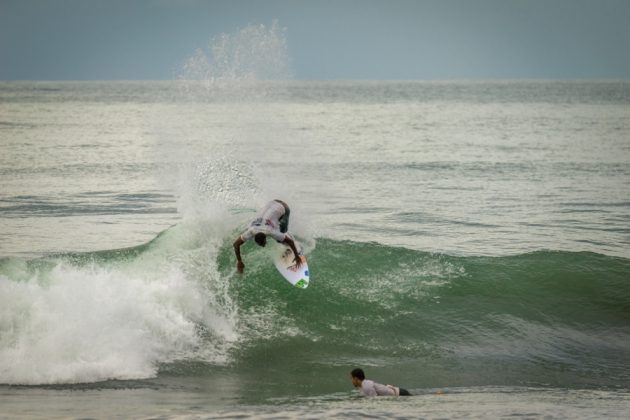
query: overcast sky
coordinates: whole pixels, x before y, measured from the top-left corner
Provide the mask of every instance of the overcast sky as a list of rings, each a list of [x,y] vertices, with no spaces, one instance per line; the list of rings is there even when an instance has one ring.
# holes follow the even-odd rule
[[[0,80],[58,80],[173,79],[185,60],[221,33],[232,33],[250,24],[271,25],[275,19],[285,29],[292,71],[296,79],[583,79],[630,78],[630,0],[261,0],[0,0]]]

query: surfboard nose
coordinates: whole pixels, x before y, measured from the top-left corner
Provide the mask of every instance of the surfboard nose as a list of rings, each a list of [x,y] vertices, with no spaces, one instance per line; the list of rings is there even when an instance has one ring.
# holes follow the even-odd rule
[[[304,279],[300,279],[295,285],[295,287],[302,288],[304,288],[303,289],[308,287],[308,281]]]

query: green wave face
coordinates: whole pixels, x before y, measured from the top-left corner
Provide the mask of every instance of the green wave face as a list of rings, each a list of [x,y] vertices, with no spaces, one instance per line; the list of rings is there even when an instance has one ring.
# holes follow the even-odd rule
[[[458,257],[433,254],[375,244],[321,239],[310,255],[311,283],[308,290],[301,293],[288,287],[265,265],[232,284],[232,291],[245,320],[251,313],[264,318],[264,322],[243,330],[244,339],[235,356],[241,366],[252,368],[268,362],[270,355],[279,355],[278,363],[298,371],[305,365],[326,371],[348,370],[355,365],[367,365],[377,374],[420,386],[489,385],[626,386],[630,377],[625,355],[630,354],[630,288],[626,280],[630,267],[628,260],[587,253],[551,252],[544,251],[508,257]],[[221,256],[226,272],[230,264],[230,254],[228,250]]]

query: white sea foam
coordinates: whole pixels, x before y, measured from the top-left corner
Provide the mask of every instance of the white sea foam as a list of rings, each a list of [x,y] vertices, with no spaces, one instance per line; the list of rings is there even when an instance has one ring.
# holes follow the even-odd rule
[[[236,316],[224,282],[219,276],[214,260],[218,251],[210,240],[207,246],[197,246],[198,238],[188,229],[182,228],[159,237],[153,249],[127,263],[114,260],[77,266],[60,259],[52,269],[39,269],[29,275],[22,273],[22,281],[0,275],[0,371],[0,383],[32,384],[94,382],[110,379],[148,378],[156,375],[160,364],[190,358],[219,364],[227,361],[229,348],[238,338],[235,328]],[[171,253],[173,248],[179,248],[181,252]]]

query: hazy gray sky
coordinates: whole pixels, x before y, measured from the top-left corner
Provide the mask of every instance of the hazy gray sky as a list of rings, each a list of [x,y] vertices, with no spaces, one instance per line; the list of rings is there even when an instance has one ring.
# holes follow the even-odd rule
[[[270,25],[275,19],[285,29],[293,73],[297,79],[454,79],[538,78],[557,79],[630,78],[630,0],[258,0],[0,0],[0,80],[29,79],[55,80],[114,79],[173,79],[184,61],[199,48],[205,48],[211,38],[223,33],[232,33],[250,24]]]

